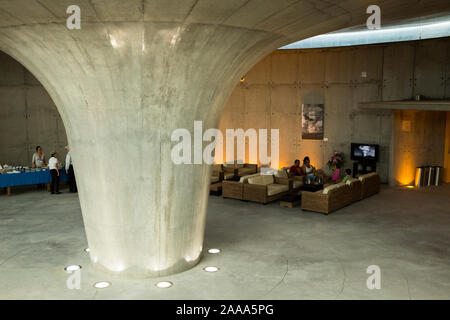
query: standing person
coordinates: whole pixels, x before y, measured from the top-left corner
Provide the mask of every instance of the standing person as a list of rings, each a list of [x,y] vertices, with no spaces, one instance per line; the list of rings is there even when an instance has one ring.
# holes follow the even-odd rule
[[[76,180],[75,178],[74,171],[72,163],[72,160],[70,152],[70,148],[68,145],[65,147],[67,152],[66,158],[65,165],[66,174],[68,175],[68,180],[70,192],[74,192],[73,193],[77,192]]]
[[[59,166],[56,152],[55,152],[51,154],[51,157],[48,164],[50,171],[52,181],[51,182],[51,194],[60,194],[59,189]]]
[[[43,152],[41,147],[39,146],[36,147],[36,152],[33,154],[32,159],[32,168],[41,168],[47,165],[46,161],[45,160],[45,155]]]

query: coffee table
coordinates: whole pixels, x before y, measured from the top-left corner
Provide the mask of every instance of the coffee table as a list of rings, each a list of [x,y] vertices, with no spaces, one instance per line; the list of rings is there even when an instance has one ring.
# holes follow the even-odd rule
[[[215,183],[210,185],[210,195],[213,195],[218,196],[222,195],[222,184],[220,181],[219,183]]]
[[[299,188],[301,189],[299,190],[304,191],[315,192],[323,189],[323,184],[305,184]]]
[[[285,196],[280,199],[280,206],[285,207],[292,208],[300,205],[301,203],[301,194],[297,194],[293,193],[295,194],[289,194]]]

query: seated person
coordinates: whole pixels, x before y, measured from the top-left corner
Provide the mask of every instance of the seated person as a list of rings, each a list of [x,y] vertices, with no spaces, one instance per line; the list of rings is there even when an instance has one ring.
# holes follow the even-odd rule
[[[298,160],[295,160],[294,165],[290,167],[289,172],[290,175],[293,175],[298,176],[302,175],[302,171],[300,165],[300,160],[296,159]]]
[[[336,164],[333,165],[333,169],[332,180],[334,184],[335,182],[335,184],[339,182],[340,178],[340,165]]]
[[[345,183],[350,179],[352,178],[351,173],[352,173],[351,169],[346,169],[346,175],[343,179],[343,183]]]
[[[306,156],[303,161],[303,165],[301,168],[302,174],[306,176],[305,179],[305,183],[310,185],[311,181],[317,182],[316,169],[310,163],[310,158],[307,156]]]

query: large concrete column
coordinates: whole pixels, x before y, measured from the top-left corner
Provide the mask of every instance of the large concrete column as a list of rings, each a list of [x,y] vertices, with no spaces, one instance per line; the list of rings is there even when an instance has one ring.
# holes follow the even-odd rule
[[[171,132],[178,128],[186,128],[193,134],[193,120],[202,120],[204,129],[217,126],[223,104],[242,74],[261,58],[279,46],[305,37],[362,22],[365,15],[365,8],[361,1],[348,1],[346,9],[326,2],[280,1],[196,1],[79,1],[84,15],[81,30],[68,30],[65,25],[65,1],[43,0],[36,2],[18,0],[13,2],[0,2],[0,48],[24,64],[45,86],[60,111],[72,149],[82,211],[92,262],[95,267],[109,273],[131,278],[157,276],[180,272],[194,266],[201,259],[210,170],[207,165],[174,165],[171,160]],[[391,11],[408,8],[407,1],[400,1],[404,6]],[[13,3],[25,5],[17,8]]]

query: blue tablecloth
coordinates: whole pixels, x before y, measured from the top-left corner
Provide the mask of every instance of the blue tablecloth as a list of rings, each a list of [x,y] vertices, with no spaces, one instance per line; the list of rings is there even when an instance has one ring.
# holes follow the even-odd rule
[[[28,185],[43,184],[51,182],[51,178],[49,169],[44,171],[28,172],[8,174],[0,174],[0,188],[4,188],[8,187]],[[67,176],[64,170],[60,170],[60,182],[67,181]]]

